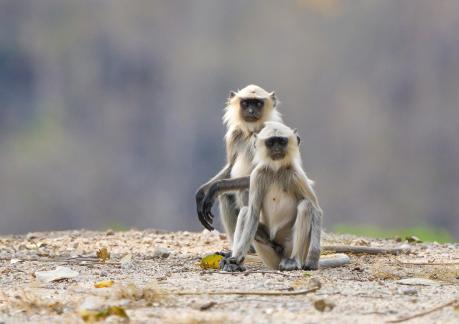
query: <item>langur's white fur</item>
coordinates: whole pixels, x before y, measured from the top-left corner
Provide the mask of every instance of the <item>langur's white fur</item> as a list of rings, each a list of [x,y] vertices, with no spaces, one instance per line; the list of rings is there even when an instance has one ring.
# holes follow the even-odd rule
[[[268,230],[270,239],[283,247],[284,251],[282,256],[275,253],[265,244],[254,241],[254,246],[266,265],[283,270],[304,269],[317,269],[319,265],[320,249],[321,222],[322,214],[317,197],[312,187],[312,182],[303,170],[299,149],[299,145],[296,132],[283,124],[276,122],[266,122],[264,127],[256,137],[254,162],[256,166],[250,176],[249,205],[247,209],[242,210],[238,217],[232,256],[238,262],[242,262],[250,244],[254,238],[260,221]],[[273,137],[282,137],[288,139],[284,157],[278,160],[273,160],[270,156],[266,144],[266,140]]]
[[[223,117],[223,121],[226,126],[228,131],[225,137],[229,136],[235,129],[241,129],[244,133],[248,135],[254,132],[258,132],[263,126],[264,122],[269,121],[273,121],[282,122],[282,118],[280,112],[276,109],[277,103],[274,92],[269,93],[261,87],[252,84],[236,92],[234,96],[229,98],[225,109],[225,113]],[[240,115],[240,102],[241,98],[247,99],[248,98],[261,99],[265,101],[263,117],[259,120],[255,122],[248,122],[243,120]]]

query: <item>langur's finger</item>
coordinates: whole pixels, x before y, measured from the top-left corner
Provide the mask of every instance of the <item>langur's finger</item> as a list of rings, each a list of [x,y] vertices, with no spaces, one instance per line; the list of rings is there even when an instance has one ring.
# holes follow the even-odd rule
[[[213,223],[213,216],[211,212],[210,211],[204,214],[204,215],[206,223],[210,225]]]
[[[201,223],[205,228],[209,229],[209,227],[211,227],[208,222],[205,216],[206,215],[202,213],[200,214],[199,215],[199,219]]]
[[[204,220],[202,224],[203,224],[204,227],[210,231],[212,231],[214,229],[212,225],[208,221]]]

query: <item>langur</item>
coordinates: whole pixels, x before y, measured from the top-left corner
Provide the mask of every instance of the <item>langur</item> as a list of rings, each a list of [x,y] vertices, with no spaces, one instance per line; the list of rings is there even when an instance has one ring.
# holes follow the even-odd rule
[[[250,187],[251,180],[251,176],[237,178],[216,180],[208,185],[207,193],[202,200],[202,213],[206,215],[211,215],[211,209],[216,197],[229,192],[248,191]],[[341,253],[364,254],[370,254],[374,255],[381,254],[391,254],[396,255],[407,251],[407,249],[399,248],[370,247],[362,246],[335,245],[323,245],[322,251]],[[265,224],[259,222],[255,238],[256,241],[261,241],[270,246],[278,252],[283,251],[283,247],[270,239],[270,235],[267,230]],[[339,266],[346,263],[332,259],[321,259],[320,262],[321,267]],[[312,188],[314,182],[306,177],[306,183],[309,185],[304,188],[309,190],[313,201],[317,203],[315,194]],[[298,153],[297,163],[294,165],[302,172],[298,172],[299,176],[305,173],[301,170],[301,161]],[[255,134],[252,140],[253,151],[255,151]],[[300,137],[295,133],[297,143],[300,144]],[[227,256],[232,254],[222,252],[221,254]],[[320,209],[315,210],[317,214],[321,214]],[[314,207],[310,201],[308,207]],[[254,185],[257,186],[257,181]]]
[[[255,136],[254,147],[254,161],[255,167],[250,175],[249,203],[247,207],[242,207],[239,213],[233,241],[231,256],[227,256],[222,259],[220,266],[224,271],[244,271],[243,261],[249,249],[252,243],[257,253],[268,267],[281,270],[295,270],[299,269],[312,270],[318,269],[320,265],[320,241],[322,221],[322,211],[317,197],[312,187],[312,182],[303,170],[299,149],[299,138],[294,130],[278,122],[266,122],[264,128]],[[350,259],[346,258],[337,264],[327,262],[327,266],[335,266],[348,263]],[[260,230],[268,236],[267,240],[258,239]]]
[[[225,138],[227,162],[223,169],[207,182],[200,187],[196,193],[196,200],[198,217],[203,226],[209,230],[213,230],[213,216],[209,207],[205,208],[202,203],[211,185],[219,180],[249,176],[252,169],[254,135],[260,131],[266,121],[273,121],[282,122],[281,116],[276,108],[277,100],[274,92],[269,93],[257,85],[249,85],[241,90],[230,93],[225,110],[223,121],[227,128]],[[227,237],[232,242],[238,215],[240,209],[248,204],[248,190],[245,189],[236,193],[225,193],[219,197],[220,212]],[[246,178],[236,183],[238,187],[249,188],[249,180]]]

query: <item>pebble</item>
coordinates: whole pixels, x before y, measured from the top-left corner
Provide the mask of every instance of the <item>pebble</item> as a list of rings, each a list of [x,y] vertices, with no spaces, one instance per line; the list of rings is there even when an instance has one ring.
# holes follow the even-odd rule
[[[435,281],[427,279],[421,278],[405,278],[407,279],[402,279],[395,282],[402,285],[411,285],[430,286],[435,286],[439,285],[439,283]]]
[[[409,288],[403,288],[399,290],[400,293],[404,295],[410,295],[408,296],[416,295],[418,294],[418,290],[416,288],[412,287],[407,287]]]
[[[170,252],[169,250],[165,248],[159,247],[160,248],[156,248],[153,254],[155,258],[156,257],[166,258],[170,256]]]
[[[32,240],[38,237],[36,233],[29,233],[26,235],[26,239],[28,240]]]

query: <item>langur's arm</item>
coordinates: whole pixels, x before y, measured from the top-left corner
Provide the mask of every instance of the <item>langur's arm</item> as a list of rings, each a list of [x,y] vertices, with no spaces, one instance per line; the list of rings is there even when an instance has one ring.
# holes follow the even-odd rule
[[[210,220],[205,218],[205,214],[203,212],[203,207],[202,203],[204,199],[206,193],[211,185],[216,181],[230,177],[232,165],[229,163],[212,178],[204,184],[200,186],[196,193],[195,197],[198,217],[202,225],[209,230],[213,230],[213,227],[208,223],[211,223],[211,218]]]
[[[309,201],[317,210],[321,211],[321,210],[317,196],[314,191],[311,185],[313,182],[310,181],[302,170],[297,171],[295,184],[297,185],[300,196],[305,199]]]
[[[208,187],[207,193],[202,201],[201,211],[204,216],[204,219],[209,222],[214,216],[211,211],[212,207],[217,196],[226,192],[248,190],[250,183],[250,178],[249,176],[243,177],[231,179],[224,179],[215,181]]]

